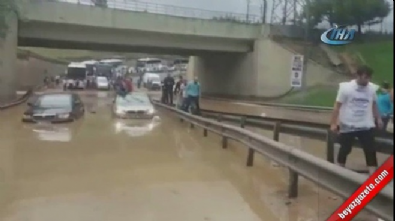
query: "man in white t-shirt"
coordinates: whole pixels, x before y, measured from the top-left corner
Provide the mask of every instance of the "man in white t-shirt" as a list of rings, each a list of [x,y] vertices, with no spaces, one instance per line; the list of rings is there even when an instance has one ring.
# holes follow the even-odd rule
[[[366,163],[369,169],[370,174],[374,173],[377,168],[377,161],[375,145],[375,127],[382,127],[382,122],[376,104],[376,97],[377,85],[370,82],[371,76],[373,72],[372,69],[366,66],[362,66],[357,70],[356,79],[348,82],[340,83],[331,121],[331,130],[334,132],[339,133],[339,139],[340,149],[337,158],[337,163],[341,166],[345,167],[347,156],[351,151],[354,140],[357,138],[361,144],[365,155]]]
[[[178,89],[176,93],[177,93],[177,107],[180,109],[182,109],[185,104],[185,101],[187,97],[186,88],[186,81],[181,78],[179,82],[178,83]]]

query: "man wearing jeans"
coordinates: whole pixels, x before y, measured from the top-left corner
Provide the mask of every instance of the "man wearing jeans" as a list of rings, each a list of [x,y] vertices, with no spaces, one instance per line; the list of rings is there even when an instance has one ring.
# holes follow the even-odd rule
[[[199,100],[201,91],[200,88],[200,83],[199,83],[197,78],[195,78],[193,82],[188,83],[185,89],[187,97],[184,107],[184,109],[187,113],[189,111],[189,107],[193,102],[196,108],[196,113],[198,114],[200,113],[200,109]]]
[[[377,108],[376,99],[376,86],[370,81],[373,70],[366,66],[362,66],[357,70],[356,79],[349,82],[344,82],[340,84],[331,120],[331,130],[334,132],[339,133],[339,139],[340,149],[337,158],[337,162],[340,166],[345,167],[347,157],[351,150],[355,138],[359,139],[365,155],[366,163],[369,169],[369,174],[374,173],[378,166],[377,161],[375,145],[375,133],[374,129],[376,126],[380,128],[382,127],[382,121]]]
[[[391,99],[390,91],[390,87],[389,83],[385,82],[383,82],[383,83],[379,92],[378,91],[377,99],[377,103],[379,112],[383,123],[383,127],[382,130],[385,131],[387,130],[387,127],[393,113],[393,105]]]

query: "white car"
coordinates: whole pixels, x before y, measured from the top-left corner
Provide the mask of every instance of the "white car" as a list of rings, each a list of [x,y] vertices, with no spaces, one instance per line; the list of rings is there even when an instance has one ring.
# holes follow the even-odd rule
[[[109,90],[110,88],[110,84],[109,80],[105,77],[100,76],[96,78],[96,83],[97,89],[102,90]]]
[[[137,119],[152,119],[156,116],[156,112],[154,107],[150,99],[146,93],[142,92],[133,92],[123,97],[121,96],[117,96],[114,101],[113,108],[113,116],[118,118]]]

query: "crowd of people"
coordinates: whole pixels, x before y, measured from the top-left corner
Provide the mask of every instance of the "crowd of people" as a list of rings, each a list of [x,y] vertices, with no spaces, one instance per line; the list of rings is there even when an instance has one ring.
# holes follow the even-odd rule
[[[43,82],[44,86],[49,87],[54,87],[59,85],[60,83],[60,76],[58,75],[56,76],[50,76],[52,77],[45,76],[43,80]]]
[[[385,82],[380,86],[370,82],[374,71],[369,66],[361,66],[356,73],[356,78],[351,81],[340,83],[332,115],[330,127],[332,131],[338,135],[338,140],[340,147],[337,158],[337,164],[343,167],[345,166],[347,158],[351,151],[354,140],[358,138],[364,152],[367,166],[371,175],[376,171],[378,165],[376,153],[375,138],[376,132],[386,130],[388,123],[392,117],[393,111],[393,89],[391,89],[389,83]]]
[[[194,78],[194,80],[188,83],[181,75],[179,80],[176,83],[174,79],[170,74],[163,80],[162,91],[162,102],[170,105],[174,105],[173,98],[176,97],[176,104],[175,102],[176,107],[187,112],[191,112],[195,114],[200,114],[200,104],[199,104],[201,92],[200,85],[198,78]]]
[[[123,96],[123,97],[132,92],[133,92],[133,82],[129,78],[123,77],[117,77],[114,82],[113,85],[114,89],[118,95]]]

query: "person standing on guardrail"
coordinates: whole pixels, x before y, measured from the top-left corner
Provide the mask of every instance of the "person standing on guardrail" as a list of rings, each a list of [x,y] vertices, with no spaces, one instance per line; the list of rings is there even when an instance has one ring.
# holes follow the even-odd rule
[[[338,165],[343,167],[345,166],[347,157],[351,151],[354,140],[357,138],[361,144],[365,155],[366,163],[369,169],[370,174],[374,173],[378,166],[377,161],[375,145],[375,127],[382,128],[382,121],[376,103],[376,86],[369,82],[373,73],[372,69],[366,66],[360,66],[356,73],[356,79],[348,82],[339,83],[339,88],[334,106],[330,127],[333,132],[338,133],[338,141],[340,145],[340,149],[337,158]]]
[[[378,108],[383,124],[383,126],[382,130],[386,131],[389,122],[393,113],[393,104],[391,100],[390,90],[390,86],[388,82],[383,82],[381,87],[377,95],[377,102]]]
[[[195,110],[196,114],[200,114],[200,108],[199,101],[201,92],[200,85],[200,84],[197,77],[195,77],[194,81],[191,82],[187,84],[186,89],[185,87],[187,97],[185,102],[184,109],[187,112],[189,112],[189,108],[191,104],[194,104],[196,109]]]

